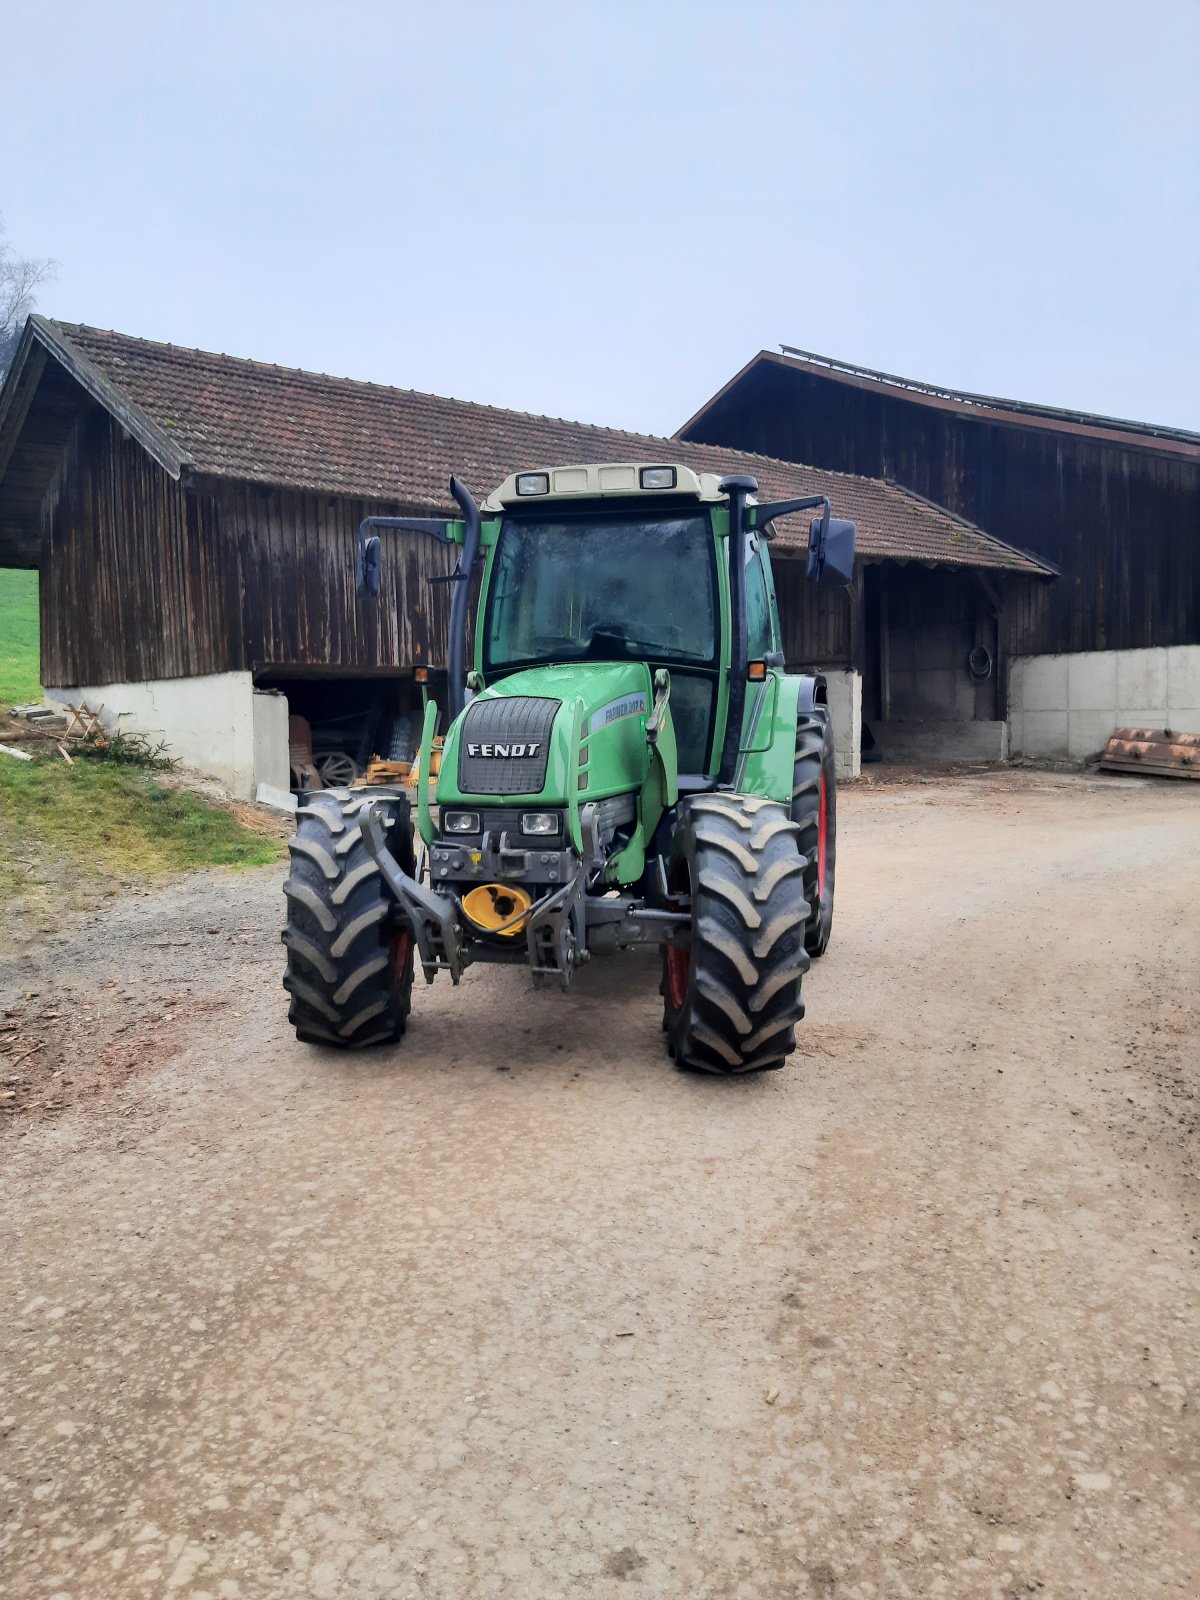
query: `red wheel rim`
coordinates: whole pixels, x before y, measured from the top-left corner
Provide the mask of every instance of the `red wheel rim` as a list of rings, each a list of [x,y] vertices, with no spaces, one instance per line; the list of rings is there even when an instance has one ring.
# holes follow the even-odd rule
[[[390,974],[393,984],[402,980],[412,945],[412,930],[406,927],[396,931],[393,936],[391,948],[391,970]]]
[[[825,894],[827,859],[827,796],[825,775],[823,771],[820,778],[819,794],[817,864],[818,894],[823,899]]]
[[[682,1007],[687,990],[690,970],[690,951],[670,945],[666,945],[666,983],[668,1007],[672,1010],[678,1010]]]

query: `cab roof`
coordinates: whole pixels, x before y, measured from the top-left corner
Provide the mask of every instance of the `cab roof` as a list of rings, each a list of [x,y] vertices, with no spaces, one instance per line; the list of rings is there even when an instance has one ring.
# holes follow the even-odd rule
[[[517,505],[530,509],[541,503],[600,498],[652,498],[663,495],[693,499],[699,502],[726,502],[727,496],[718,488],[722,478],[715,473],[699,472],[679,463],[656,461],[612,462],[528,468],[511,474],[485,500],[481,509],[494,515]]]

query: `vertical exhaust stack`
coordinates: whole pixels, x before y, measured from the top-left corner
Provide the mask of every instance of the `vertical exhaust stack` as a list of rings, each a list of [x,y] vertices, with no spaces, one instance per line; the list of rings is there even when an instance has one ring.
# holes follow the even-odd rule
[[[732,787],[737,764],[745,704],[748,667],[748,632],[745,569],[746,523],[745,510],[747,496],[757,492],[758,482],[751,474],[723,477],[718,488],[729,497],[729,530],[728,545],[731,621],[728,711],[720,767],[717,781],[719,786]]]
[[[469,617],[471,576],[480,551],[481,533],[480,511],[468,488],[455,476],[450,477],[450,490],[462,513],[465,526],[464,542],[457,566],[449,626],[448,693],[448,721],[453,722],[465,708],[466,680],[466,636]]]

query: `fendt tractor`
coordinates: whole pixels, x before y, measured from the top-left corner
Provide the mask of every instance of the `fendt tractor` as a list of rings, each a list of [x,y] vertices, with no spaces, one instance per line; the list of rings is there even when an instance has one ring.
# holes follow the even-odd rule
[[[564,988],[593,955],[636,946],[660,952],[663,1023],[671,1056],[681,1068],[725,1074],[779,1067],[794,1047],[804,973],[829,942],[833,911],[836,819],[833,733],[824,678],[786,673],[767,543],[781,517],[820,508],[808,531],[807,576],[819,585],[848,585],[853,574],[855,524],[834,519],[824,496],[759,505],[754,477],[699,474],[679,464],[595,464],[515,472],[480,507],[457,478],[450,480],[460,519],[366,518],[358,539],[358,587],[368,605],[381,591],[382,533],[417,531],[458,547],[450,615],[446,728],[434,804],[428,791],[439,707],[426,704],[415,807],[402,787],[314,790],[300,797],[286,890],[289,1016],[301,1041],[352,1048],[395,1041],[405,1030],[417,960],[428,982],[444,971],[455,984],[472,961],[526,964],[536,985],[552,978]],[[471,591],[481,563],[471,671],[465,668]]]

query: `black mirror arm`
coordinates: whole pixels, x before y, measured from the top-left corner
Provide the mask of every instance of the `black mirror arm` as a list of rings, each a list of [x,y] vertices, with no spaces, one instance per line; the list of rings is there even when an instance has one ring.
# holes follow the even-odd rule
[[[388,516],[369,516],[361,520],[359,531],[360,543],[366,539],[368,529],[381,529],[391,531],[402,531],[422,533],[433,537],[443,544],[455,543],[448,535],[448,519],[440,518],[396,517]]]
[[[450,492],[462,512],[464,535],[454,572],[442,580],[455,584],[449,620],[447,708],[451,719],[461,712],[465,704],[466,672],[466,640],[469,606],[469,583],[473,567],[481,556],[481,511],[466,487],[457,477],[450,478]],[[450,537],[448,519],[415,517],[369,516],[359,523],[358,589],[376,598],[381,590],[381,541],[377,530],[420,533],[432,537],[444,545],[456,545],[457,541]]]
[[[822,522],[827,525],[831,511],[829,498],[820,494],[802,498],[772,503],[760,504],[747,508],[747,516],[750,527],[763,532],[774,519],[797,512],[821,507],[823,511]]]

